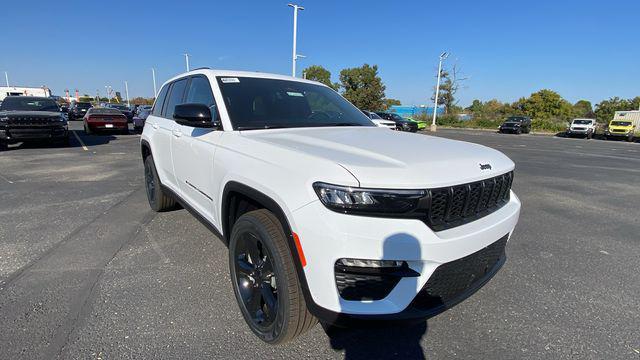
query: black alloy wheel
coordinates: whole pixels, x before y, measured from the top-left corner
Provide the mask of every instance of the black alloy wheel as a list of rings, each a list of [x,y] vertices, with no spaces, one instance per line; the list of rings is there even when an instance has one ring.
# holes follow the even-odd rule
[[[276,320],[278,309],[278,294],[277,279],[274,272],[273,257],[267,247],[257,234],[248,231],[241,234],[234,252],[236,276],[236,284],[245,309],[254,325],[261,330],[265,330],[272,326]]]
[[[271,344],[284,343],[300,335],[315,325],[317,321],[308,310],[292,256],[282,224],[274,214],[266,209],[258,209],[243,214],[234,223],[229,242],[229,258],[230,276],[235,296],[245,321],[255,335],[262,340]]]

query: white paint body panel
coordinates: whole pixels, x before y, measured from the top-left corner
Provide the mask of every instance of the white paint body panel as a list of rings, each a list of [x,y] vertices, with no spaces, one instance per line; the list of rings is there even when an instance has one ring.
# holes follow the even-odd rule
[[[498,151],[479,145],[416,134],[393,131],[378,127],[328,127],[234,131],[215,76],[273,78],[319,84],[311,81],[279,75],[215,70],[196,70],[168,81],[189,75],[202,74],[209,78],[224,130],[200,130],[178,125],[174,121],[149,115],[141,137],[150,144],[161,182],[176,192],[222,232],[222,199],[224,186],[231,180],[251,187],[274,200],[282,209],[293,231],[298,234],[307,262],[304,271],[313,300],[318,305],[331,311],[355,314],[389,314],[401,311],[408,305],[439,264],[460,258],[479,250],[513,231],[519,216],[521,201],[512,193],[510,202],[499,210],[478,220],[449,230],[434,232],[421,221],[378,218],[340,214],[329,210],[322,205],[312,187],[316,181],[341,185],[396,189],[425,189],[467,183],[499,175],[514,169],[514,163]],[[405,260],[422,275],[417,278],[404,278],[386,299],[376,301],[346,301],[340,298],[335,284],[333,267],[336,260],[342,258]],[[492,170],[480,170],[480,164],[491,163]],[[171,134],[178,127],[181,133],[179,137]],[[200,131],[197,137],[190,137],[192,131]],[[187,181],[199,189],[194,190]]]

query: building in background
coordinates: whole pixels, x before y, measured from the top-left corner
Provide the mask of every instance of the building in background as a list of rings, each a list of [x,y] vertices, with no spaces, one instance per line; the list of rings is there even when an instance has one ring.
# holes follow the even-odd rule
[[[6,86],[0,86],[0,101],[2,101],[5,97],[10,96],[34,96],[49,97],[52,95],[51,91],[48,87],[44,86],[40,87],[36,87]]]
[[[433,112],[434,110],[433,106],[419,105],[408,106],[402,105],[392,105],[388,112],[396,113],[403,117],[408,117],[410,118],[422,114],[429,116],[433,116]],[[444,107],[437,107],[437,115],[439,116],[444,114]]]

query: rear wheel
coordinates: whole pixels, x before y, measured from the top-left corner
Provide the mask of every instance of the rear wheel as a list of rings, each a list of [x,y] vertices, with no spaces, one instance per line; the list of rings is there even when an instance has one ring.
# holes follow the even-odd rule
[[[144,163],[145,187],[148,200],[151,209],[157,212],[165,211],[174,208],[176,204],[175,200],[163,191],[152,156],[146,156]]]
[[[84,124],[84,130],[87,135],[91,135],[92,133],[92,132],[90,128],[86,122]]]
[[[633,142],[634,138],[633,134],[631,134],[627,137],[627,141],[629,142]]]
[[[284,343],[300,335],[315,325],[317,321],[308,311],[282,226],[274,214],[264,208],[243,214],[233,226],[229,247],[229,263],[232,283],[235,295],[244,319],[254,333],[262,340],[270,344]]]

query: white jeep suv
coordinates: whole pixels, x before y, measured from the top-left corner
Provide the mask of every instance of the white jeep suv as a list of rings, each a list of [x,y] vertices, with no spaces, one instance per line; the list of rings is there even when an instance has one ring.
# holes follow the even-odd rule
[[[359,110],[333,90],[317,82],[272,74],[199,69],[177,76],[163,85],[140,138],[149,206],[158,211],[173,209],[179,202],[228,245],[231,282],[244,319],[257,336],[268,343],[286,342],[310,328],[319,320],[340,325],[349,321],[424,319],[446,310],[481,288],[505,262],[505,246],[518,220],[521,203],[511,190],[514,163],[502,153],[483,146],[417,134],[391,131],[376,126]]]

